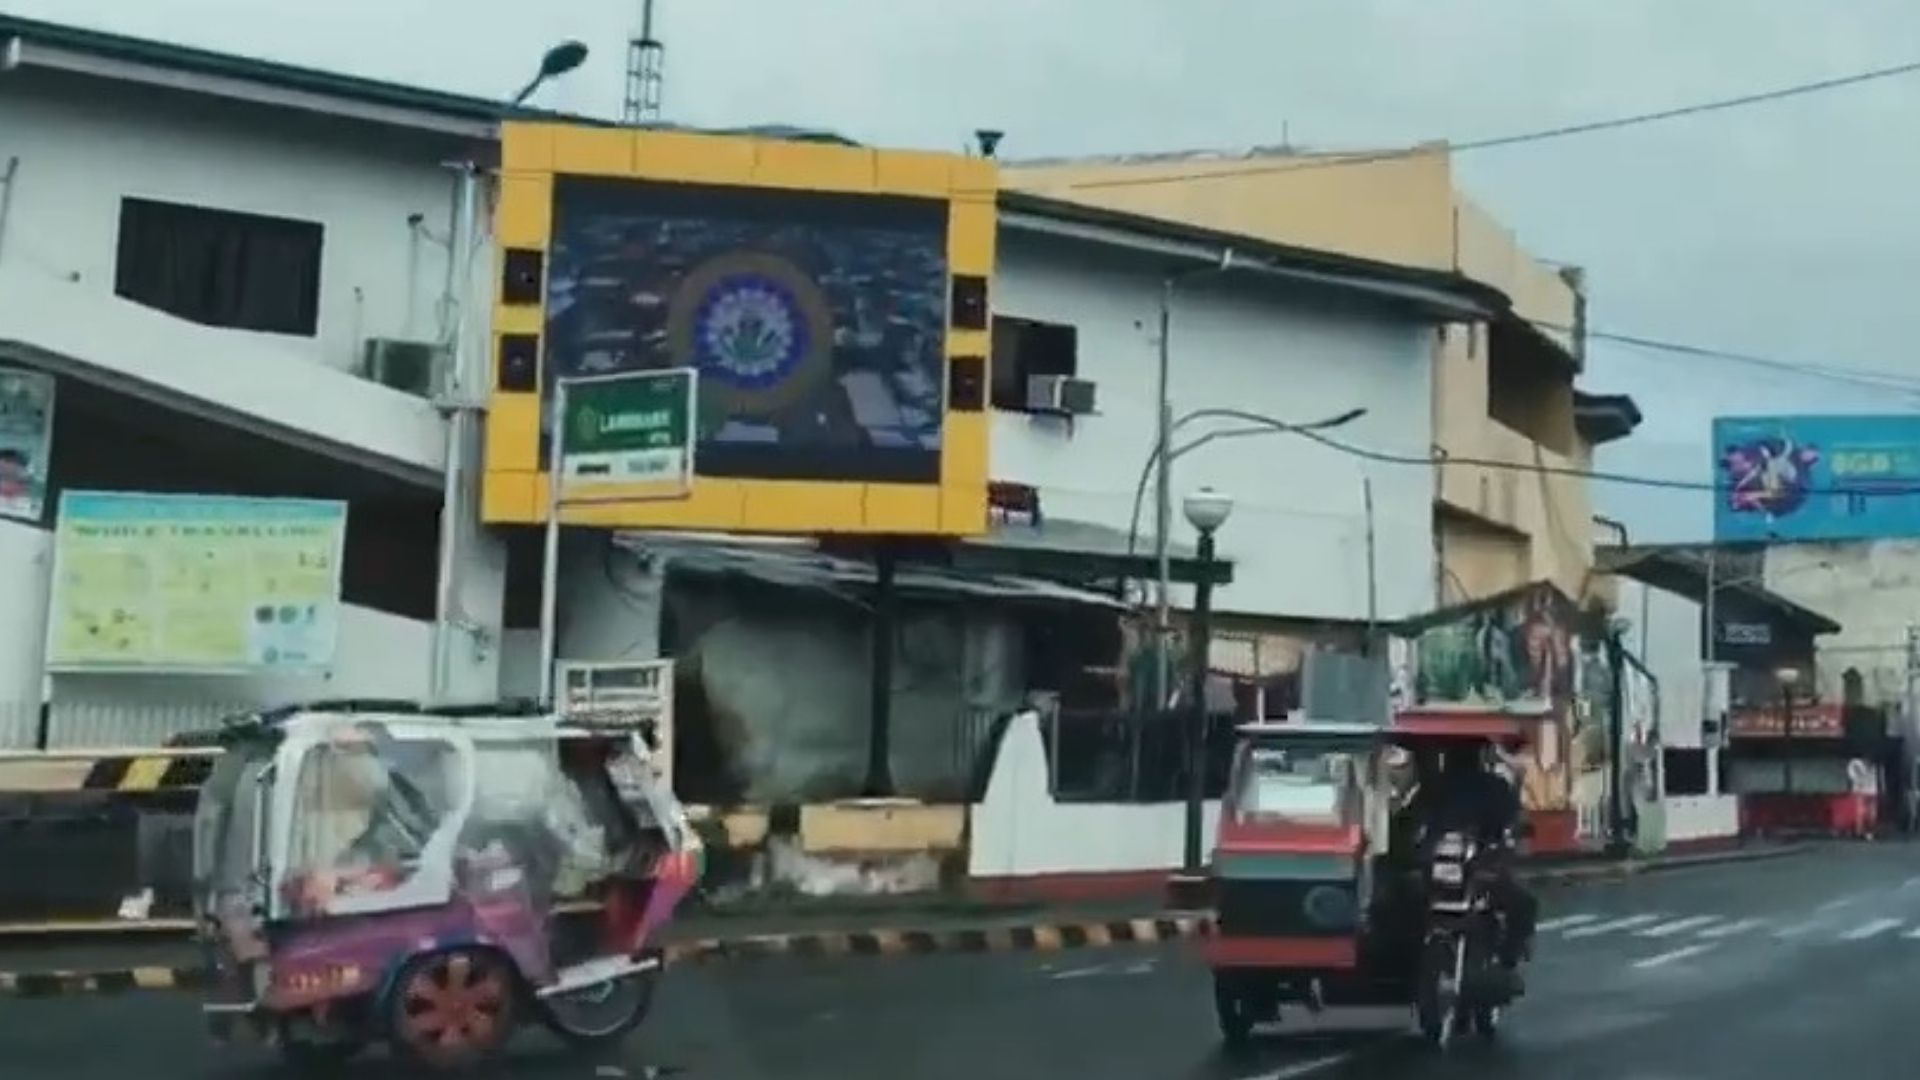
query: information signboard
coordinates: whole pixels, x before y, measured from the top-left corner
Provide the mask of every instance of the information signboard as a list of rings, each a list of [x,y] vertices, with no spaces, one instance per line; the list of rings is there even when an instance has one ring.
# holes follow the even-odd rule
[[[691,487],[694,463],[694,408],[697,380],[694,369],[683,368],[564,380],[561,387],[560,472],[559,498],[562,503],[601,502],[684,495]]]
[[[347,514],[346,503],[330,501],[68,491],[60,498],[55,536],[55,565],[48,633],[48,667],[58,671],[243,672],[322,669],[332,662],[337,636],[339,597]]]

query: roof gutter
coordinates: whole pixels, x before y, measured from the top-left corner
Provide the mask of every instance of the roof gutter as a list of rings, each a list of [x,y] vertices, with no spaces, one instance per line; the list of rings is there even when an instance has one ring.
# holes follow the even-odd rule
[[[0,73],[32,68],[118,80],[269,106],[295,109],[415,130],[425,130],[460,138],[490,140],[497,137],[498,125],[496,121],[455,117],[442,113],[365,101],[341,95],[271,85],[255,80],[183,70],[36,43],[19,34],[8,38],[0,49]]]
[[[1497,316],[1503,308],[1444,287],[1372,276],[1359,266],[1349,271],[1292,265],[1269,254],[1251,254],[1245,238],[1202,238],[1178,235],[1191,231],[1153,218],[1091,209],[1083,217],[1078,206],[1062,213],[1026,197],[1005,198],[1004,192],[998,216],[1001,228],[1126,249],[1213,271],[1229,266],[1234,272],[1363,294],[1379,299],[1411,304],[1451,319],[1482,319]]]

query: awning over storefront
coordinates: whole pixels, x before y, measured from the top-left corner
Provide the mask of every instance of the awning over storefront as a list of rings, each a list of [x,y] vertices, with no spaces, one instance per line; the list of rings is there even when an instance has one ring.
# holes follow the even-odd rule
[[[616,535],[617,546],[640,555],[663,560],[671,571],[711,577],[739,577],[778,587],[832,591],[848,595],[869,595],[878,583],[873,562],[822,552],[814,541],[803,539],[757,541],[717,536],[629,532]],[[954,569],[902,561],[896,571],[893,586],[902,597],[996,600],[1006,602],[1101,607],[1116,611],[1131,608],[1111,595],[1055,582],[1001,573]]]
[[[1130,539],[1126,531],[1091,523],[1048,517],[1037,523],[997,522],[986,537],[960,541],[952,551],[953,567],[972,572],[1016,574],[1086,584],[1157,579],[1158,567],[1150,533],[1144,532]],[[1191,545],[1170,544],[1170,578],[1179,584],[1199,584],[1204,577],[1217,587],[1232,583],[1233,562],[1223,556],[1203,565]]]
[[[1711,587],[1717,601],[1737,600],[1809,635],[1838,634],[1842,624],[1764,587],[1754,576],[1727,565],[1732,559],[1716,568],[1709,568],[1709,545],[1596,546],[1595,553],[1596,570],[1623,575],[1703,604]]]

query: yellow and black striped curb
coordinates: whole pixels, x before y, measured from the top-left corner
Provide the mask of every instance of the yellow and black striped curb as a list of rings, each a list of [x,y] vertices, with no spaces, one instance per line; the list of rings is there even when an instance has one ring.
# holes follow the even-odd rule
[[[141,793],[193,791],[205,783],[219,752],[201,749],[71,752],[0,752],[0,794],[49,794],[91,792]]]
[[[0,997],[37,998],[103,995],[114,995],[138,991],[165,991],[195,989],[204,984],[204,974],[201,968],[152,966],[98,971],[0,972]]]
[[[1040,953],[1186,940],[1208,936],[1212,931],[1212,919],[1198,914],[1127,920],[948,930],[884,930],[766,935],[685,942],[668,946],[664,953],[668,964],[711,964],[760,958],[903,957],[941,954]],[[154,966],[92,971],[0,972],[0,998],[41,998],[110,995],[141,991],[192,990],[206,983],[202,968]]]
[[[683,943],[667,948],[669,963],[702,963],[766,957],[817,958],[855,956],[887,957],[961,953],[1045,952],[1174,941],[1205,937],[1212,932],[1212,918],[1198,914],[1124,920],[945,930],[885,930],[767,935]]]

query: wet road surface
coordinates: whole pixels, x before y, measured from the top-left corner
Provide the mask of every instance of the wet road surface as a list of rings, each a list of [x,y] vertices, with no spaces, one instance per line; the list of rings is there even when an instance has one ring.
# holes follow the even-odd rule
[[[1842,845],[1787,859],[1721,866],[1543,892],[1543,926],[1525,1000],[1512,1010],[1496,1044],[1463,1041],[1442,1057],[1408,1037],[1409,1017],[1400,1010],[1312,1019],[1293,1014],[1249,1051],[1229,1055],[1218,1046],[1207,973],[1189,944],[1030,954],[834,960],[760,960],[671,970],[653,1017],[622,1051],[599,1058],[572,1056],[538,1032],[521,1038],[504,1075],[527,1079],[643,1077],[658,1068],[691,1078],[860,1080],[1099,1077],[1103,1080],[1281,1080],[1309,1076],[1343,1080],[1457,1077],[1574,1080],[1891,1080],[1913,1076],[1920,989],[1920,845]],[[286,1076],[269,1050],[216,1050],[206,1042],[191,995],[146,994],[116,997],[0,1001],[0,1077],[162,1080]],[[366,1077],[402,1076],[378,1054],[353,1072]]]

